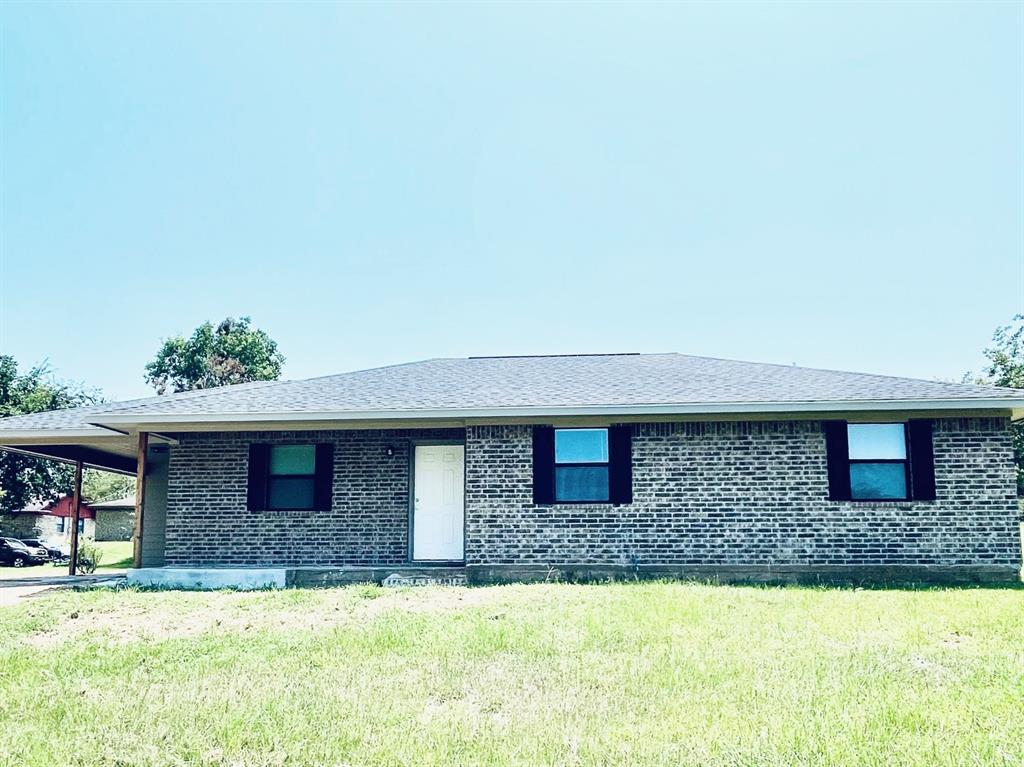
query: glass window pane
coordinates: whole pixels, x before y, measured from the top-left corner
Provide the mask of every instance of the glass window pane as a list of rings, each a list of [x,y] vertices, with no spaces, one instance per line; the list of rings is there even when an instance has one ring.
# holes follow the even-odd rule
[[[556,480],[555,497],[557,501],[608,501],[609,494],[608,467],[602,466],[592,467],[556,467]]]
[[[297,446],[275,446],[271,447],[270,466],[270,473],[274,475],[311,475],[315,473],[315,445],[299,445]]]
[[[607,429],[567,429],[555,430],[555,457],[556,463],[602,463],[608,462],[608,434]]]
[[[906,458],[906,441],[904,425],[900,423],[893,424],[848,424],[849,458],[854,459],[897,459],[901,460]]]
[[[268,507],[272,509],[312,509],[314,502],[314,480],[309,478],[273,477],[269,481]]]
[[[906,478],[906,463],[855,463],[850,465],[851,491],[853,499],[902,499],[907,497]]]

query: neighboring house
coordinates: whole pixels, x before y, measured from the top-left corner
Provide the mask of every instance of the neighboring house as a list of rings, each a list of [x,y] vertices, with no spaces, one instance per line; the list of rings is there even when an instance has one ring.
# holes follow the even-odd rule
[[[95,516],[95,541],[126,541],[131,540],[134,528],[135,508],[135,496],[131,495],[124,498],[90,504]]]
[[[1016,580],[1022,563],[1009,420],[1024,417],[1024,391],[668,354],[436,359],[301,381],[253,383],[0,420],[0,446],[131,473],[137,449],[145,448],[141,562],[136,578],[156,582],[282,584],[374,579],[427,567],[475,581],[645,575],[695,576],[729,579]]]
[[[34,503],[24,508],[0,515],[0,536],[22,539],[37,539],[52,541],[69,538],[73,500],[71,496],[64,496],[56,501],[47,503],[41,502]],[[82,537],[91,538],[95,536],[95,515],[91,506],[83,502],[80,506],[79,525],[79,532]]]

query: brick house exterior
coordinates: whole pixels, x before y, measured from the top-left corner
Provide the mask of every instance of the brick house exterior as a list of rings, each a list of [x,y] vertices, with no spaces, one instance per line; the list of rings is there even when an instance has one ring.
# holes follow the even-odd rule
[[[130,541],[134,530],[135,508],[134,496],[128,497],[90,504],[95,515],[95,541]]]
[[[264,382],[56,413],[0,420],[0,444],[43,455],[80,451],[96,464],[124,470],[141,444],[144,452],[142,536],[137,543],[144,572],[179,573],[186,583],[272,585],[382,579],[394,571],[430,567],[456,569],[471,581],[660,576],[769,580],[911,581],[1018,580],[1021,566],[1021,540],[1010,420],[1024,417],[1024,391],[668,355],[591,355],[581,357],[436,360],[297,382]],[[584,436],[599,446],[594,456],[573,455]]]
[[[118,510],[108,509],[106,510],[97,510],[95,525],[95,541],[127,541],[131,540],[134,524],[134,510]]]
[[[38,539],[55,543],[70,536],[70,519],[72,512],[72,497],[63,496],[55,501],[47,503],[36,503],[27,508],[0,515],[0,536],[11,537],[19,539]],[[80,533],[83,538],[94,539],[96,531],[96,516],[92,507],[84,501],[80,506]]]
[[[467,562],[477,566],[553,566],[578,570],[580,565],[609,565],[630,568],[661,565],[692,572],[735,574],[746,568],[813,573],[836,567],[868,571],[894,567],[974,565],[980,574],[1017,573],[1022,562],[1012,445],[1006,419],[945,419],[936,423],[935,451],[937,494],[936,501],[858,502],[829,500],[824,440],[820,421],[708,422],[638,424],[634,426],[633,473],[634,503],[620,506],[539,506],[532,503],[530,433],[527,427],[479,427],[468,430],[467,527]]]
[[[411,439],[462,439],[465,430],[444,430],[206,433],[177,435],[178,443],[169,452],[165,561],[169,565],[382,565],[397,566],[409,562],[409,462]],[[247,470],[249,445],[254,442],[281,444],[303,444],[311,441],[335,443],[332,503],[331,511],[247,511]],[[387,447],[394,447],[395,456],[386,456]]]
[[[627,504],[534,504],[531,425],[475,426],[462,429],[295,432],[230,432],[179,434],[169,456],[165,564],[173,566],[244,565],[400,567],[410,562],[410,448],[415,441],[458,440],[466,444],[465,515],[465,564],[486,579],[548,577],[551,571],[602,574],[644,572],[712,575],[850,573],[853,578],[905,568],[908,574],[921,575],[929,568],[971,567],[973,576],[1012,576],[1022,566],[1013,460],[1008,421],[1004,418],[964,418],[935,420],[936,501],[829,501],[823,429],[820,420],[716,421],[633,424],[633,503]],[[335,444],[331,511],[246,511],[247,447],[254,441],[297,445],[311,440]]]
[[[41,512],[25,512],[20,510],[15,512],[0,514],[0,537],[9,537],[19,539],[53,540],[63,535],[59,530],[60,518]]]

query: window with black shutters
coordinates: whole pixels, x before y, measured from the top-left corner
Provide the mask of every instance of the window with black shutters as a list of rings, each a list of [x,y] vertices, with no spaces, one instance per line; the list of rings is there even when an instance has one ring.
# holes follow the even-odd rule
[[[847,431],[851,496],[852,500],[902,500],[909,498],[909,484],[907,439],[905,423],[873,423],[869,424],[847,424]]]
[[[580,428],[576,429],[555,429],[554,442],[555,502],[609,502],[609,447],[608,428]]]
[[[540,504],[598,504],[602,503],[621,504],[632,502],[632,462],[631,445],[632,427],[624,425],[607,427],[556,428],[548,426],[538,426],[533,429],[534,502]]]
[[[249,450],[247,509],[254,511],[279,510],[329,510],[332,504],[334,444],[330,443],[299,445],[276,445],[252,443]]]
[[[929,501],[936,500],[935,471],[932,438],[932,422],[928,419],[912,419],[906,422],[892,423],[849,423],[845,421],[827,421],[823,423],[826,447],[830,498],[834,500],[859,501],[897,501],[902,500]]]
[[[270,448],[267,494],[267,508],[272,510],[289,509],[301,510],[314,508],[314,497],[316,472],[315,445],[275,445]]]

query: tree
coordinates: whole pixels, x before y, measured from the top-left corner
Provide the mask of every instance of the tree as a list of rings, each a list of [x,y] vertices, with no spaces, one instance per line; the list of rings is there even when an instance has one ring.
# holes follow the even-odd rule
[[[46,363],[37,365],[21,374],[13,357],[0,354],[0,417],[4,417],[91,404],[102,401],[98,391],[85,388],[81,384],[57,381]],[[72,489],[73,471],[69,465],[56,461],[34,458],[0,450],[0,512],[21,508],[33,502],[55,500]]]
[[[992,346],[982,352],[988,361],[983,376],[977,379],[977,383],[1017,388],[1024,388],[1024,314],[1016,314],[1008,325],[997,328],[993,336]],[[1016,423],[1011,426],[1017,473],[1017,490],[1019,496],[1024,496],[1024,424]]]
[[[132,495],[135,490],[135,477],[94,469],[86,469],[83,473],[82,493],[85,500],[91,503],[120,499]]]
[[[250,317],[242,317],[237,320],[229,317],[214,327],[209,321],[200,325],[189,338],[178,336],[165,340],[155,359],[146,365],[145,380],[161,395],[168,391],[179,392],[254,381],[279,379],[285,358],[277,349],[277,344],[263,330],[250,328]]]

